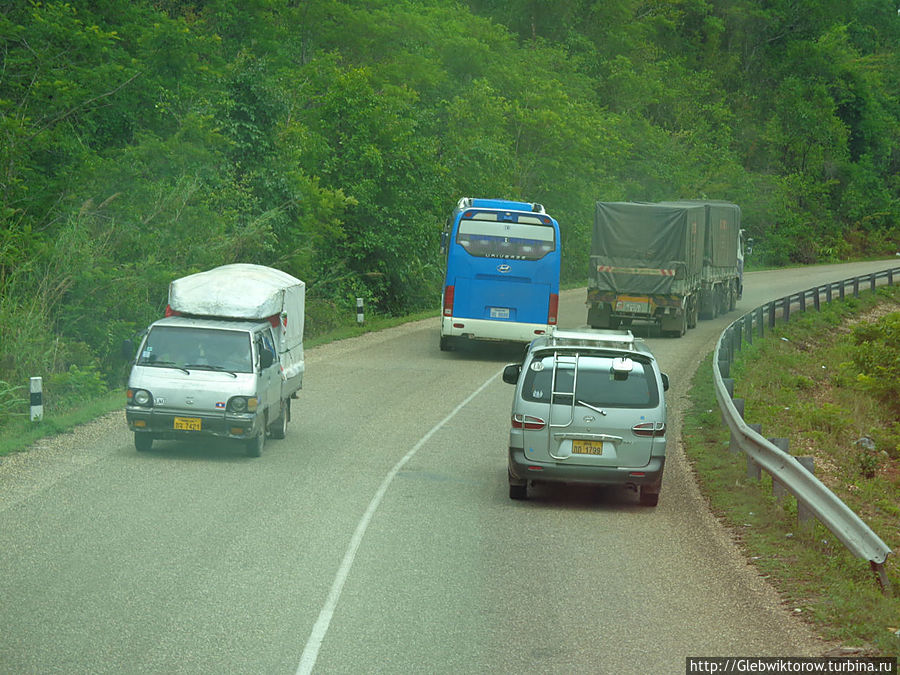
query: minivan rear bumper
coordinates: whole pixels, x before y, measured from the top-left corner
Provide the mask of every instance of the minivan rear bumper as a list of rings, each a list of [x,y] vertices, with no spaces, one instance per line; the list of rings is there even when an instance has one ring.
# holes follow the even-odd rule
[[[561,482],[603,485],[657,485],[661,483],[666,456],[651,456],[648,465],[641,467],[595,466],[574,465],[561,462],[541,462],[528,460],[525,456],[524,450],[517,448],[509,448],[508,463],[510,482],[524,484],[529,481]]]

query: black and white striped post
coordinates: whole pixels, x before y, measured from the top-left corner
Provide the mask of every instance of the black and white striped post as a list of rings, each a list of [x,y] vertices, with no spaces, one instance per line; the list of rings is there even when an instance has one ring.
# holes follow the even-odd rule
[[[42,385],[42,377],[30,377],[30,418],[32,422],[41,421],[43,416]]]
[[[363,298],[359,297],[356,299],[357,309],[357,323],[361,325],[364,323],[364,303]]]

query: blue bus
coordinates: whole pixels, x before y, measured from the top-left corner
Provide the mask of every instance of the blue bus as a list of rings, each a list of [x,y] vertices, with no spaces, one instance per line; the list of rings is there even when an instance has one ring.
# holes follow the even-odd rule
[[[442,237],[442,252],[446,257],[446,270],[443,290],[440,341],[441,350],[452,350],[457,341],[465,339],[527,342],[550,331],[557,321],[561,256],[559,224],[539,204],[503,200],[462,198],[447,222]]]

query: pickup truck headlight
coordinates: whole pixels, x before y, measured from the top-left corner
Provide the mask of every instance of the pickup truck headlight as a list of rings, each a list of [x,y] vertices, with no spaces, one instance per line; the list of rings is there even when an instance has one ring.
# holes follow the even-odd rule
[[[228,402],[227,407],[227,411],[233,413],[252,413],[256,412],[258,405],[258,401],[257,397],[251,397],[237,396],[231,398]]]
[[[143,407],[152,407],[153,401],[152,395],[149,391],[141,389],[133,390],[129,389],[126,394],[128,403]]]

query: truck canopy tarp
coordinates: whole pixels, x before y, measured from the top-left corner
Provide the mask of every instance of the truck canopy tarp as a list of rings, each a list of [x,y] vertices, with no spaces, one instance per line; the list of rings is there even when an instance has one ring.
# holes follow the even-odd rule
[[[591,252],[591,286],[598,289],[623,293],[646,294],[664,294],[677,292],[685,286],[686,281],[699,277],[702,268],[706,212],[703,204],[679,203],[597,202]]]
[[[718,267],[734,269],[737,264],[738,239],[741,223],[741,211],[737,205],[725,202],[707,202],[707,234],[705,252],[705,257],[713,267]]]

